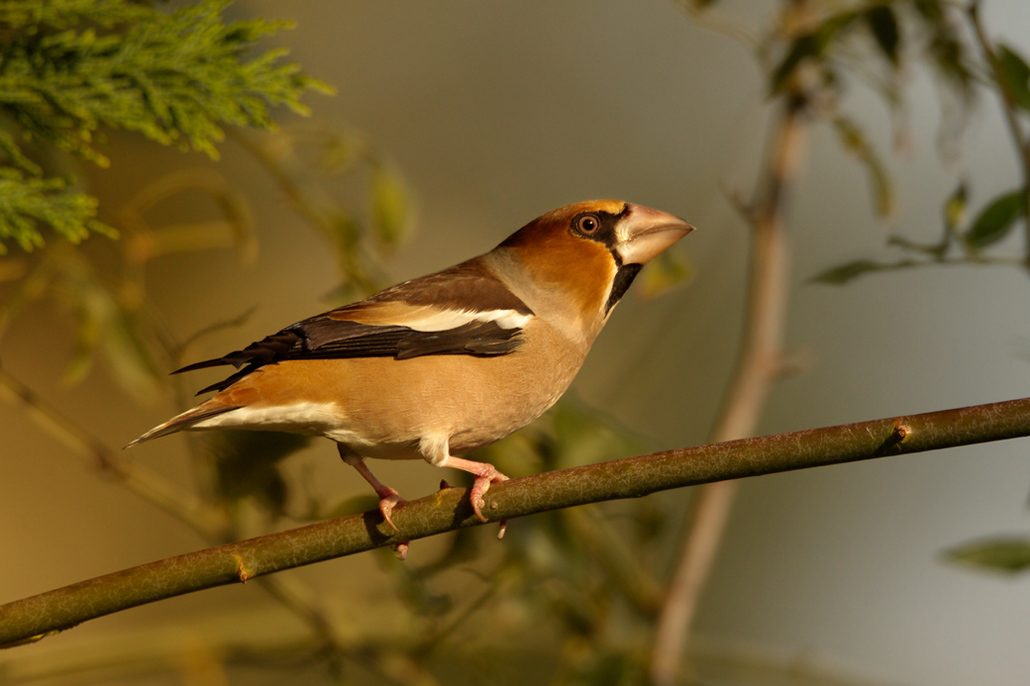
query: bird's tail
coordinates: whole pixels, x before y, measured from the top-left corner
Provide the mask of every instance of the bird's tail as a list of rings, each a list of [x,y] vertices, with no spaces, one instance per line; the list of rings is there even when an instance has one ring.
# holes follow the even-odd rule
[[[202,405],[182,413],[148,431],[126,445],[124,448],[129,448],[146,441],[191,428],[198,423],[206,419],[237,409],[239,407],[228,405],[206,406]]]

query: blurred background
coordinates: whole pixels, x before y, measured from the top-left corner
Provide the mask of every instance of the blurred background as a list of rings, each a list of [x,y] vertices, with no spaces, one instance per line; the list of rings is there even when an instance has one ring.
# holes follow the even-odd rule
[[[495,453],[508,475],[706,442],[718,415],[741,335],[752,228],[734,204],[758,196],[787,89],[770,88],[770,75],[791,47],[783,3],[716,3],[700,12],[670,0],[528,3],[468,1],[292,3],[237,0],[226,19],[285,18],[297,24],[258,43],[262,49],[283,45],[305,72],[337,88],[336,96],[308,93],[309,119],[278,110],[279,134],[231,133],[218,160],[160,147],[128,132],[107,133],[111,167],[77,169],[85,186],[101,200],[100,217],[121,229],[136,214],[147,227],[225,226],[226,206],[245,232],[146,260],[133,277],[163,333],[182,344],[181,363],[214,357],[358,295],[361,288],[413,278],[490,249],[519,226],[555,207],[590,198],[616,197],[678,214],[699,228],[659,270],[673,285],[641,280],[617,309],[562,406]],[[0,682],[157,684],[484,683],[637,683],[643,680],[656,619],[623,597],[585,541],[599,532],[619,531],[632,566],[660,589],[674,568],[691,491],[514,521],[503,543],[490,527],[413,543],[407,563],[382,550],[287,572],[269,594],[256,583],[210,590],[101,618],[42,642],[0,654]],[[895,72],[867,34],[853,37],[828,101],[813,100],[783,214],[791,250],[784,345],[794,372],[774,384],[754,433],[768,434],[1026,396],[1030,286],[1017,262],[1027,245],[1019,230],[989,246],[998,263],[970,263],[959,250],[949,263],[870,273],[836,286],[812,278],[855,260],[926,262],[925,253],[887,244],[891,235],[931,246],[944,233],[944,204],[965,181],[966,225],[999,194],[1026,183],[996,91],[976,83],[968,107],[923,60],[916,3],[896,3],[906,45]],[[1013,441],[751,479],[743,482],[692,626],[680,682],[714,684],[1026,684],[1030,679],[1030,586],[1025,576],[980,571],[945,561],[945,551],[983,537],[1026,534],[1029,473],[1025,442]],[[125,485],[8,391],[0,408],[0,534],[2,602],[216,543]],[[176,360],[155,357],[157,384],[101,350],[68,379],[82,344],[82,313],[67,293],[31,300],[5,319],[0,346],[2,367],[55,411],[114,450],[172,414],[191,392],[217,379],[200,373],[163,385]],[[256,488],[228,505],[235,537],[288,528],[367,493],[367,484],[340,464],[331,443],[319,439],[273,464],[278,497]],[[368,273],[349,281],[337,248],[302,209],[340,206],[371,225],[367,199],[377,173],[397,215],[396,234],[356,253]],[[173,437],[139,447],[124,457],[182,493],[203,494],[203,467],[220,439]],[[986,0],[980,14],[989,39],[1030,54],[1030,6],[1019,0]],[[833,112],[845,112],[878,154],[894,190],[890,212],[879,212],[875,176],[830,122]],[[377,476],[412,499],[432,492],[446,475],[423,463],[373,464]],[[81,247],[98,271],[121,269],[111,239],[95,235]],[[332,643],[295,608],[306,603],[330,621]],[[13,250],[3,261],[38,259],[63,241],[29,255]],[[0,285],[8,304],[22,282],[11,278]],[[976,42],[967,25],[951,18],[962,41]],[[347,173],[321,173],[335,153]],[[884,72],[901,97],[885,101]]]

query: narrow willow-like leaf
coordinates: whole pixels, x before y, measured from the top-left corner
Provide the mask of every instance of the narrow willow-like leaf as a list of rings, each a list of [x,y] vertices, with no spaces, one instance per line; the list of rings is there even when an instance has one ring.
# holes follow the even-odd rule
[[[888,267],[883,264],[869,259],[858,259],[821,272],[810,278],[811,282],[833,285],[844,285],[868,273],[882,270]]]
[[[1030,537],[998,537],[971,542],[945,551],[945,559],[951,562],[966,565],[985,570],[1012,574],[1025,571],[1030,567]]]
[[[101,338],[98,350],[115,378],[121,386],[134,396],[143,400],[150,400],[158,395],[167,370],[160,365],[154,357],[154,352],[142,339],[138,321],[130,313],[119,307],[110,317]]]
[[[856,156],[864,165],[868,173],[876,211],[879,216],[883,217],[889,215],[894,209],[895,201],[893,184],[886,168],[876,151],[863,132],[853,121],[846,117],[836,117],[833,122],[841,143],[846,150]]]
[[[312,439],[306,436],[270,431],[259,432],[249,431],[220,431],[212,434],[206,441],[208,448],[214,456],[217,470],[216,489],[218,497],[226,503],[249,497],[255,497],[276,514],[282,514],[287,501],[288,493],[287,485],[279,469],[279,465],[283,459],[308,445]]]
[[[998,49],[998,58],[1001,69],[1001,76],[1005,79],[1005,83],[999,85],[1009,94],[1016,105],[1025,110],[1030,111],[1030,65],[1018,54],[1002,43]]]
[[[648,265],[648,269],[643,271],[639,279],[638,293],[646,297],[653,297],[681,284],[690,279],[693,274],[692,266],[680,255],[671,250],[661,254]]]
[[[371,184],[372,224],[375,235],[382,246],[388,249],[395,248],[407,233],[411,215],[409,191],[400,176],[386,165],[379,164],[372,171]]]
[[[931,63],[947,85],[968,105],[975,96],[974,86],[975,78],[967,65],[970,61],[966,48],[949,21],[944,16],[931,19],[933,34],[926,49]]]
[[[897,66],[900,61],[901,35],[894,11],[890,5],[876,5],[864,13],[863,17],[868,24],[881,51],[892,65]]]
[[[943,213],[947,229],[951,232],[962,223],[965,217],[968,195],[968,190],[965,183],[961,182],[954,192],[949,196],[944,205]]]
[[[964,237],[965,244],[970,249],[976,251],[987,247],[1005,238],[1018,220],[1024,214],[1024,196],[1027,189],[1018,189],[1001,195],[997,197],[981,211]]]
[[[915,0],[914,6],[919,13],[926,19],[932,22],[942,21],[944,18],[943,9],[941,0]]]
[[[771,80],[773,93],[779,93],[784,91],[796,68],[806,59],[822,59],[830,45],[840,34],[853,25],[860,15],[854,11],[844,11],[829,17],[810,32],[796,38],[787,54],[775,69]]]

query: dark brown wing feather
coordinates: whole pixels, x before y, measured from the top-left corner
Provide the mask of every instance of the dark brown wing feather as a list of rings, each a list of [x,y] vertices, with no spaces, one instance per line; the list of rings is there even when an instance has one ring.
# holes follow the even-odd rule
[[[503,328],[493,321],[472,319],[456,327],[439,331],[425,331],[399,324],[385,324],[383,313],[413,311],[430,306],[461,312],[511,311],[529,316],[533,312],[474,259],[448,270],[397,285],[362,301],[301,321],[246,347],[223,356],[189,365],[172,373],[178,373],[222,365],[233,365],[239,370],[227,378],[200,390],[198,394],[226,389],[238,380],[262,366],[286,360],[340,358],[383,357],[406,359],[427,355],[460,354],[479,356],[505,355],[513,351],[521,344],[519,328]]]

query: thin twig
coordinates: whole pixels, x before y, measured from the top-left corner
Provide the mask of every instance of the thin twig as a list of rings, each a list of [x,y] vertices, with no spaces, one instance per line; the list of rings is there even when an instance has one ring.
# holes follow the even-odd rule
[[[491,486],[484,510],[495,521],[591,503],[644,496],[659,491],[710,482],[1000,440],[1030,436],[1030,398],[977,406],[727,442],[638,456],[515,479]],[[392,518],[400,531],[392,531],[377,511],[344,517],[170,558],[84,581],[0,606],[0,645],[15,645],[33,641],[95,618],[148,603],[326,560],[480,524],[468,501],[468,490],[449,488],[397,507]]]
[[[152,471],[128,461],[117,451],[110,448],[8,372],[0,364],[0,396],[25,409],[33,420],[76,454],[86,460],[90,467],[113,476],[125,487],[191,527],[211,540],[218,540],[225,530],[228,522],[222,510],[204,502]]]
[[[377,286],[376,272],[380,264],[379,257],[367,249],[361,239],[361,229],[356,221],[331,201],[320,201],[314,197],[314,189],[305,187],[287,171],[284,165],[285,154],[282,148],[272,150],[272,146],[263,145],[245,132],[229,128],[228,136],[248,151],[266,170],[291,202],[294,210],[313,227],[317,228],[328,243],[336,248],[335,255],[341,275],[347,282],[360,291],[373,292]]]
[[[662,595],[660,587],[628,545],[624,537],[619,535],[600,514],[600,510],[573,509],[563,513],[569,527],[588,553],[605,573],[609,588],[619,591],[622,595],[641,616],[652,618],[657,616],[661,603]]]
[[[129,490],[190,526],[210,542],[226,540],[226,532],[232,530],[232,524],[224,511],[178,488],[155,473],[126,460],[121,453],[112,449],[65,415],[35,392],[10,374],[0,364],[0,395],[24,407],[32,418],[58,440],[89,462],[90,466],[114,477]],[[309,588],[298,580],[285,577],[262,579],[263,586],[272,596],[309,625],[322,644],[338,652],[341,644],[334,626],[322,611]]]

